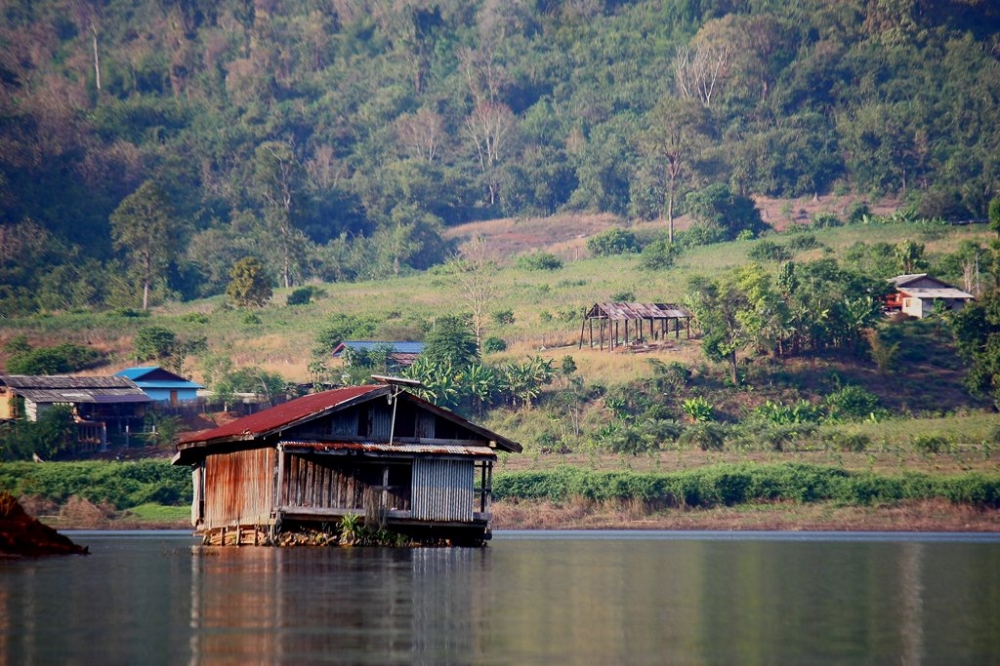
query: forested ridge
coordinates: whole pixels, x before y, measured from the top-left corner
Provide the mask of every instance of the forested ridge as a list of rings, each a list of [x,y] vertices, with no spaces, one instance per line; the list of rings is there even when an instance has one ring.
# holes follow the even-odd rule
[[[79,308],[129,307],[225,292],[234,262],[256,256],[278,284],[375,278],[426,269],[449,255],[441,230],[471,220],[572,211],[606,211],[627,219],[671,218],[685,211],[687,193],[722,184],[736,194],[788,197],[842,192],[899,196],[923,217],[983,218],[1000,182],[1000,7],[987,0],[691,0],[605,1],[321,0],[282,3],[276,0],[3,0],[0,4],[0,316]]]

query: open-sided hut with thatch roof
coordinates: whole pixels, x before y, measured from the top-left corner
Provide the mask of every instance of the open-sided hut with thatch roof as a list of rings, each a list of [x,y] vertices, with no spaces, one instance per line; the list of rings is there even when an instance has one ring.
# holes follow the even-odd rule
[[[338,388],[300,398],[210,430],[188,435],[179,441],[173,463],[192,466],[194,484],[192,522],[209,544],[275,543],[279,533],[308,527],[335,526],[348,515],[374,529],[385,528],[419,539],[475,544],[490,538],[492,474],[498,451],[521,452],[521,445],[408,393],[403,386],[396,383]]]
[[[596,344],[602,351],[607,341],[608,350],[612,351],[623,346],[627,348],[652,341],[663,341],[668,337],[672,322],[674,338],[679,338],[682,326],[685,330],[686,337],[690,338],[692,314],[680,305],[660,303],[595,303],[584,315],[580,336],[579,349],[585,342],[589,324],[589,344],[592,349],[595,345],[594,322],[598,324]]]

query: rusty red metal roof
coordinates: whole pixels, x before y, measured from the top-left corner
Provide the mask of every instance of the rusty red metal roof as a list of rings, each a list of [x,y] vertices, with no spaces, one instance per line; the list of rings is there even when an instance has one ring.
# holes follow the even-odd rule
[[[196,443],[223,440],[239,440],[252,439],[289,426],[303,419],[313,417],[324,412],[341,406],[346,403],[370,394],[385,394],[391,389],[386,385],[350,386],[308,395],[236,420],[217,428],[187,434],[179,439],[177,448],[184,448]]]

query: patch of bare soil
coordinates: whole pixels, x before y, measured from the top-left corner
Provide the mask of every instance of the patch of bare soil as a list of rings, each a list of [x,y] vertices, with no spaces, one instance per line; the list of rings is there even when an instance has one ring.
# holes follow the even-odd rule
[[[26,513],[18,501],[8,493],[0,493],[0,557],[33,557],[47,555],[78,554],[87,554],[89,549],[78,545],[52,528],[45,525]]]
[[[478,238],[484,239],[495,260],[503,260],[533,251],[547,251],[567,261],[587,257],[586,239],[615,226],[625,226],[635,229],[666,228],[666,219],[643,222],[628,221],[611,214],[566,213],[545,217],[508,218],[475,222],[449,228],[444,234],[445,238],[456,241],[459,246]],[[900,202],[892,199],[873,201],[854,195],[828,195],[787,199],[780,199],[754,195],[754,199],[764,221],[780,231],[794,224],[807,224],[819,213],[832,213],[844,221],[856,203],[865,202],[874,214],[887,215],[899,210]],[[688,215],[675,218],[675,230],[686,230],[692,222]]]
[[[621,223],[616,216],[609,214],[565,214],[542,218],[511,218],[474,222],[447,229],[444,235],[446,239],[456,241],[460,247],[465,243],[480,238],[484,239],[494,259],[503,260],[535,250],[544,250],[555,253],[565,259],[578,258],[574,257],[585,244],[586,238]]]
[[[706,509],[684,508],[657,510],[635,501],[620,503],[597,503],[576,499],[564,504],[555,504],[547,501],[498,502],[494,504],[493,529],[586,530],[628,529],[632,530],[793,531],[896,531],[919,532],[1000,532],[1000,511],[953,504],[944,500],[934,500],[868,507],[844,507],[829,503],[804,504],[782,503],[762,503]]]
[[[888,215],[898,210],[901,204],[898,200],[892,199],[873,201],[854,195],[829,195],[784,199],[773,198],[754,194],[753,198],[764,221],[780,232],[793,224],[808,224],[817,214],[830,213],[845,221],[855,205],[860,202],[866,203],[874,215]]]

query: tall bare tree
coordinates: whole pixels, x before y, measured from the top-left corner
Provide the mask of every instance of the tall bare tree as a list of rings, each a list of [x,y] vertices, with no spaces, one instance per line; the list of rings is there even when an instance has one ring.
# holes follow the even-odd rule
[[[455,263],[456,268],[455,275],[460,287],[462,294],[472,313],[472,324],[478,348],[481,348],[483,333],[485,326],[487,308],[499,291],[499,286],[497,281],[498,267],[487,244],[480,236],[468,243],[460,250]]]
[[[294,152],[294,146],[289,142],[270,142],[260,144],[255,153],[255,181],[256,191],[264,206],[265,223],[277,246],[283,286],[288,289],[292,284],[297,252],[301,247],[302,236],[293,224],[294,208],[302,188],[302,167]]]
[[[657,106],[653,113],[654,121],[643,149],[662,164],[664,192],[664,215],[668,222],[668,235],[671,243],[674,239],[674,217],[676,200],[680,193],[679,189],[692,170],[691,164],[702,149],[710,128],[709,117],[704,106],[693,100],[668,97]]]
[[[466,121],[466,133],[474,144],[480,168],[485,179],[491,205],[496,203],[500,195],[500,178],[499,169],[507,154],[507,150],[512,140],[516,125],[513,113],[505,104],[485,101],[477,104]]]

